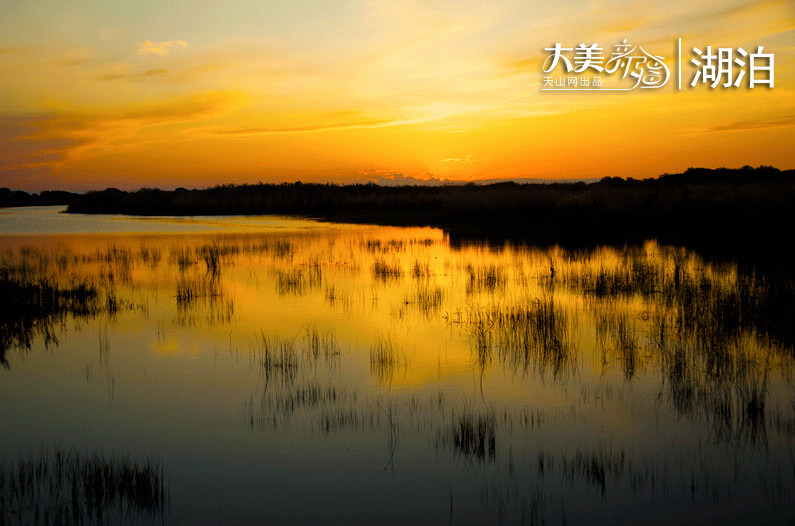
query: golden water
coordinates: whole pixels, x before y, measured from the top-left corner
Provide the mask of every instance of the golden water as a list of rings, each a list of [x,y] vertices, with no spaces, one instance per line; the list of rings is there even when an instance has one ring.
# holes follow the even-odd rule
[[[793,515],[795,410],[790,312],[781,312],[779,296],[767,276],[729,262],[708,261],[694,252],[649,241],[641,246],[567,250],[559,247],[452,245],[442,230],[330,224],[283,218],[139,219],[56,215],[52,208],[0,215],[3,230],[0,262],[6,281],[66,291],[88,291],[80,309],[62,300],[55,313],[9,316],[2,329],[4,369],[0,371],[0,428],[6,465],[55,444],[87,451],[118,452],[161,461],[166,469],[168,507],[140,520],[157,520],[157,514],[178,522],[345,521],[489,523],[493,522],[610,523],[690,521],[718,517],[723,521],[782,520]]]

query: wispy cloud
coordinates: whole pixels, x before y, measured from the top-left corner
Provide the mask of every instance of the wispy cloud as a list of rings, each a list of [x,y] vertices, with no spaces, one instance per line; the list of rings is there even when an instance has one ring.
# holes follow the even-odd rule
[[[715,126],[706,129],[707,132],[744,131],[749,130],[771,128],[791,126],[795,125],[795,116],[782,119],[762,121],[760,120],[751,120],[734,122],[727,124]]]
[[[345,178],[339,178],[339,181],[345,183],[354,183],[369,182],[384,186],[411,185],[439,186],[447,183],[446,180],[437,178],[431,172],[424,172],[411,175],[399,170],[370,168],[358,170],[354,176]]]
[[[236,128],[215,130],[212,134],[220,136],[241,137],[246,137],[266,135],[296,134],[315,133],[353,129],[363,129],[382,128],[423,123],[438,119],[440,117],[426,117],[428,118],[404,119],[351,121],[338,123],[322,124],[294,127],[267,127],[245,128]]]
[[[137,46],[137,53],[140,55],[144,55],[151,54],[161,56],[168,55],[173,48],[185,48],[189,47],[188,43],[182,40],[175,40],[154,42],[149,40],[142,41],[144,42],[139,42]]]
[[[382,120],[377,121],[362,121],[315,125],[296,127],[276,127],[270,128],[266,127],[225,129],[216,131],[218,135],[237,136],[249,136],[283,134],[289,134],[312,133],[347,129],[372,128],[394,125],[399,121]]]
[[[162,75],[168,73],[168,70],[164,68],[159,68],[155,69],[149,69],[143,72],[129,73],[113,73],[102,76],[102,80],[110,81],[115,80],[133,80]]]
[[[79,145],[80,139],[55,136],[37,136],[37,132],[47,125],[48,116],[36,114],[26,116],[6,115],[0,115],[0,186],[9,186],[14,181],[25,181],[49,173],[53,165],[61,161],[68,150]]]
[[[162,135],[151,129],[160,126],[181,123],[193,123],[227,113],[239,104],[241,95],[231,92],[206,92],[166,101],[159,101],[127,108],[97,112],[71,112],[43,114],[30,117],[10,117],[0,120],[0,131],[9,130],[9,139],[4,147],[0,147],[0,158],[3,162],[3,168],[37,166],[51,168],[58,168],[69,162],[86,158],[103,151],[118,151],[119,147],[132,148],[153,141],[160,141],[173,138],[173,129]],[[140,132],[145,129],[150,129],[145,135]]]
[[[450,163],[466,163],[485,162],[491,159],[474,158],[471,154],[467,154],[464,158],[450,158],[442,159],[441,162]]]

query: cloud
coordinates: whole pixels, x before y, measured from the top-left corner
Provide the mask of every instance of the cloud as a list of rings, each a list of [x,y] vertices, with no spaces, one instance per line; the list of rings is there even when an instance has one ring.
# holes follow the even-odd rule
[[[547,184],[564,182],[573,183],[583,182],[588,183],[598,182],[601,178],[579,178],[557,179],[510,177],[506,178],[476,179],[454,179],[440,178],[427,171],[410,175],[398,170],[379,169],[372,168],[359,170],[351,176],[337,176],[327,181],[339,184],[372,183],[382,186],[413,185],[430,186],[449,186],[473,184],[482,185],[511,182],[522,184]]]
[[[135,121],[143,127],[190,121],[226,113],[238,105],[243,98],[241,94],[234,92],[216,91],[214,92],[199,92],[175,99],[166,101],[160,101],[139,105],[123,111],[111,112],[101,116],[102,120],[117,121]]]
[[[395,125],[400,121],[380,120],[378,121],[356,121],[330,124],[314,125],[298,127],[282,127],[268,128],[264,127],[254,128],[242,128],[219,130],[217,135],[240,136],[273,135],[274,134],[288,134],[311,133],[349,129],[375,128]]]
[[[712,20],[721,19],[734,16],[745,19],[749,17],[758,15],[763,8],[781,8],[788,19],[781,22],[793,22],[793,16],[792,6],[789,0],[768,0],[764,1],[754,0],[748,0],[748,1],[733,5],[720,5],[710,12],[706,13],[706,20]]]
[[[116,152],[121,148],[135,148],[147,143],[173,139],[174,130],[160,133],[154,127],[179,123],[190,124],[225,114],[235,108],[241,101],[241,95],[233,92],[203,92],[176,99],[99,112],[66,112],[17,116],[0,116],[0,173],[13,169],[27,169],[39,172],[60,168],[72,162],[90,157],[99,153]]]
[[[189,47],[188,43],[181,40],[176,40],[155,42],[148,40],[138,43],[136,52],[140,55],[152,54],[160,56],[164,56],[170,53],[171,50],[175,48],[185,48]]]
[[[373,129],[424,123],[442,118],[437,116],[409,119],[375,120],[352,121],[337,123],[323,124],[295,127],[268,127],[223,129],[215,131],[213,135],[234,137],[232,136],[245,137],[267,135],[292,134],[317,133],[331,131],[354,129]]]
[[[158,68],[156,69],[149,69],[142,72],[122,74],[115,74],[113,73],[102,76],[102,80],[110,81],[113,80],[133,80],[162,75],[168,73],[168,70],[163,68]]]
[[[344,184],[367,183],[373,183],[382,186],[414,185],[433,186],[439,186],[449,183],[444,179],[439,179],[429,172],[424,172],[413,175],[407,175],[403,171],[395,170],[370,168],[358,170],[352,177],[338,177],[333,181]]]
[[[705,4],[694,3],[691,7],[656,21],[654,25],[658,30],[664,30],[660,35],[678,33],[678,36],[705,39],[727,39],[745,41],[754,41],[766,36],[790,29],[795,21],[795,12],[792,8],[791,0],[748,0],[739,2],[716,2]]]
[[[467,154],[464,158],[450,158],[442,159],[441,162],[450,163],[466,163],[483,162],[491,159],[481,159],[473,158],[472,154]]]
[[[47,124],[48,116],[40,114],[22,116],[12,115],[0,115],[0,186],[19,186],[51,172],[52,166],[62,160],[69,149],[79,145],[80,140],[55,136],[37,137],[37,131]]]
[[[777,120],[761,121],[757,120],[737,121],[732,123],[710,127],[704,131],[710,132],[741,131],[770,128],[791,126],[795,125],[795,116]]]

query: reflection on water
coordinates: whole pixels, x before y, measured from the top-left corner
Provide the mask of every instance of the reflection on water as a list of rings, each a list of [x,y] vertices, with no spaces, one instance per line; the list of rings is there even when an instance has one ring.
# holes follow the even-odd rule
[[[711,262],[684,248],[656,245],[568,251],[560,248],[455,246],[438,230],[336,225],[297,221],[274,228],[249,217],[245,227],[183,235],[139,234],[4,236],[0,264],[0,292],[4,298],[0,335],[0,422],[5,444],[3,480],[17,480],[28,467],[46,478],[65,471],[46,453],[41,460],[19,461],[56,442],[105,452],[129,452],[164,462],[141,468],[157,476],[151,491],[132,486],[132,494],[155,495],[153,511],[162,510],[164,477],[169,481],[169,518],[180,521],[216,521],[231,515],[239,522],[277,521],[308,522],[341,515],[351,522],[426,520],[460,523],[690,521],[718,517],[727,522],[784,521],[793,516],[795,397],[793,381],[792,279],[725,262]],[[119,459],[75,454],[65,456],[75,473],[92,473],[78,465],[110,463],[111,484],[135,472]],[[94,494],[83,493],[79,505],[90,519]],[[73,477],[61,474],[56,485],[77,487]],[[122,509],[136,500],[117,490]],[[63,495],[30,504],[45,508]],[[17,497],[3,481],[3,500]],[[31,487],[48,483],[28,478]]]
[[[0,518],[4,524],[29,524],[38,523],[57,524],[157,522],[162,519],[166,505],[167,491],[164,485],[164,468],[159,462],[150,460],[138,462],[128,457],[108,458],[96,453],[86,454],[76,450],[65,450],[55,447],[53,452],[43,451],[36,456],[7,466],[0,466]]]

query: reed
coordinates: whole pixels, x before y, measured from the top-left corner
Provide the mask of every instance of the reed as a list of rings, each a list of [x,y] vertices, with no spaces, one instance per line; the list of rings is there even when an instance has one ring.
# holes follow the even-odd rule
[[[551,297],[523,303],[494,303],[484,306],[474,306],[467,311],[463,323],[469,330],[471,343],[476,353],[476,360],[482,369],[490,362],[492,353],[495,349],[501,361],[519,371],[536,370],[541,373],[550,368],[555,378],[575,365],[573,346],[570,342],[571,325],[566,314]]]
[[[303,330],[304,348],[306,353],[311,359],[315,360],[322,358],[327,362],[339,356],[340,352],[337,340],[333,332],[321,330],[313,325],[309,325]]]
[[[267,380],[275,376],[283,383],[291,383],[294,379],[300,364],[299,358],[293,340],[279,338],[266,335],[264,331],[260,332],[251,349],[252,359],[257,361]]]
[[[467,294],[473,294],[479,292],[486,292],[491,294],[504,289],[507,282],[507,279],[503,268],[494,264],[475,266],[471,264],[466,264],[465,271],[468,278],[466,288]]]
[[[492,407],[476,410],[467,404],[459,411],[453,413],[453,421],[451,425],[437,436],[437,445],[452,450],[456,455],[460,455],[472,460],[484,461],[488,460],[493,462],[496,458],[496,449],[497,421],[495,409]]]
[[[372,266],[372,275],[375,280],[383,282],[396,281],[400,280],[403,276],[403,270],[399,260],[395,259],[391,261],[387,261],[384,257],[376,258]]]
[[[98,288],[88,281],[74,280],[64,287],[50,278],[40,277],[34,281],[21,280],[13,275],[8,268],[0,268],[0,296],[3,300],[0,304],[0,364],[8,368],[5,352],[11,348],[30,349],[33,338],[37,335],[43,336],[45,344],[57,343],[55,328],[68,316],[79,318],[91,317],[115,307],[115,298],[110,291],[103,304]]]
[[[132,523],[162,520],[167,505],[169,492],[163,463],[155,459],[138,460],[128,455],[105,455],[97,452],[87,453],[74,448],[65,449],[55,446],[52,451],[44,450],[30,458],[0,465],[0,523],[8,524],[56,523],[61,524],[102,523]]]
[[[370,347],[370,370],[374,377],[376,377],[381,384],[391,384],[398,369],[407,365],[407,358],[403,352],[389,336],[379,336],[375,344]]]
[[[302,268],[293,268],[289,270],[276,269],[276,279],[277,291],[279,295],[287,295],[289,294],[298,296],[303,295],[312,290],[319,288],[322,283],[322,269],[318,263],[314,263]]]

